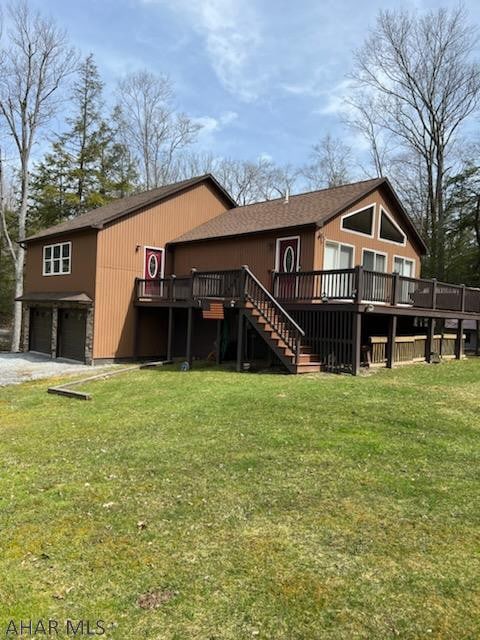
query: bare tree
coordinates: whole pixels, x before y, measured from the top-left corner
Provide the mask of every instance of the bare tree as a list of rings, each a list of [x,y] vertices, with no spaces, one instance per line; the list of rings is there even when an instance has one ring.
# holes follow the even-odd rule
[[[194,141],[200,127],[184,114],[176,112],[173,103],[174,93],[171,81],[164,75],[156,75],[146,71],[137,71],[120,80],[118,88],[119,104],[122,114],[126,137],[137,158],[145,189],[149,189],[164,184],[172,179],[172,174],[178,154]]]
[[[47,19],[30,9],[26,2],[21,1],[7,9],[10,27],[0,52],[0,116],[18,154],[19,174],[19,201],[16,230],[19,240],[25,238],[30,184],[30,169],[32,149],[41,131],[52,117],[58,105],[58,89],[67,75],[74,70],[76,63],[76,54],[67,44],[65,32],[59,29],[51,19]],[[2,228],[15,268],[15,297],[21,296],[23,291],[24,247],[20,244],[16,246],[2,214]],[[18,351],[20,346],[22,303],[16,302],[14,308],[12,351]]]
[[[254,161],[249,161],[216,157],[210,153],[193,153],[189,152],[181,157],[177,162],[172,172],[176,180],[185,179],[206,173],[212,173],[231,195],[240,206],[261,200],[268,200],[284,196],[287,191],[291,194],[298,176],[298,170],[289,165],[283,166],[277,166],[269,157],[261,157]]]
[[[392,140],[393,136],[390,132],[385,130],[376,120],[371,96],[366,93],[358,92],[353,101],[347,98],[346,103],[349,108],[344,118],[345,124],[363,138],[368,146],[369,160],[369,164],[368,168],[364,168],[364,172],[371,178],[373,167],[373,172],[375,176],[380,177],[387,175],[392,162],[392,156],[395,151],[395,144]]]
[[[302,174],[306,179],[310,188],[315,189],[338,186],[347,183],[350,178],[349,166],[352,158],[351,149],[338,138],[334,138],[331,134],[327,134],[318,143],[313,146],[311,154],[311,162],[302,169]]]
[[[444,200],[445,181],[449,168],[449,155],[463,123],[478,106],[480,91],[480,68],[472,57],[477,41],[477,31],[469,25],[463,8],[452,10],[440,9],[421,15],[413,14],[406,11],[380,11],[376,26],[357,53],[353,76],[364,95],[366,91],[371,96],[370,111],[371,121],[393,134],[408,149],[422,159],[426,179],[428,209],[426,213],[430,254],[429,272],[444,278],[445,266],[445,242],[446,224]]]

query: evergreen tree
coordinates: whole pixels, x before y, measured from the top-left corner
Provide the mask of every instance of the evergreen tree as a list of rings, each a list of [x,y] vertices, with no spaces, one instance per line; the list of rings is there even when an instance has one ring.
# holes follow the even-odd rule
[[[52,143],[52,149],[38,165],[32,183],[33,199],[34,203],[30,224],[31,229],[48,226],[103,205],[115,198],[124,196],[133,189],[135,174],[127,149],[118,139],[118,114],[114,110],[111,127],[102,117],[103,105],[103,85],[92,55],[89,55],[80,66],[78,77],[74,84],[71,99],[75,112],[66,121],[69,128]]]

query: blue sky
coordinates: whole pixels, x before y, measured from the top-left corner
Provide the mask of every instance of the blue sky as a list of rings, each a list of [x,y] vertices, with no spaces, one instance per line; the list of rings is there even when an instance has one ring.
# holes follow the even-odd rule
[[[175,86],[178,107],[204,125],[198,144],[198,148],[222,156],[252,160],[265,153],[279,163],[301,164],[307,160],[311,145],[327,133],[344,135],[352,147],[360,143],[343,129],[339,117],[342,95],[346,87],[346,75],[351,67],[352,51],[361,44],[379,9],[405,7],[422,11],[440,6],[457,6],[457,2],[428,0],[411,2],[354,0],[81,0],[32,0],[32,4],[55,18],[68,32],[73,44],[84,54],[93,53],[105,82],[107,95],[113,92],[116,78],[127,72],[140,68],[169,74]],[[480,24],[480,2],[472,0],[464,3],[472,22]]]

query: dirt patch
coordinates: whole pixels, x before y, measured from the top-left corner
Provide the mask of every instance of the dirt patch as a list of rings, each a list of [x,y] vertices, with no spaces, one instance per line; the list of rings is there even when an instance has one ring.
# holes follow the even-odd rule
[[[178,591],[167,589],[160,589],[158,590],[153,590],[139,596],[137,603],[140,608],[147,610],[157,609],[171,600],[178,595]]]

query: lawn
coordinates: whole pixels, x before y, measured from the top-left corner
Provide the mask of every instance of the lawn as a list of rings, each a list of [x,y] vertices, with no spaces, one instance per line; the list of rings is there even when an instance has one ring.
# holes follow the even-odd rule
[[[181,373],[172,369],[144,370],[89,384],[94,400],[87,402],[46,395],[47,381],[0,389],[0,638],[10,620],[105,620],[106,637],[127,640],[137,638],[222,640],[252,638],[282,640],[424,638],[476,639],[480,637],[480,359],[437,365],[415,365],[359,377],[327,375],[297,376],[243,374],[207,369]]]

